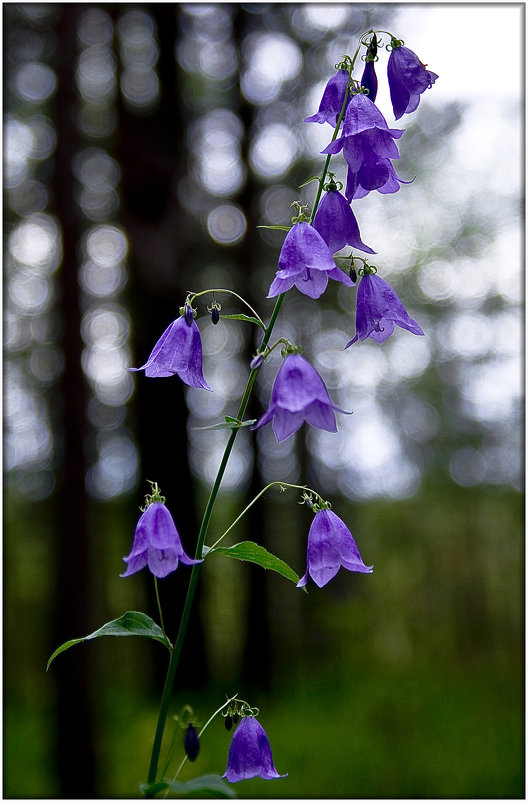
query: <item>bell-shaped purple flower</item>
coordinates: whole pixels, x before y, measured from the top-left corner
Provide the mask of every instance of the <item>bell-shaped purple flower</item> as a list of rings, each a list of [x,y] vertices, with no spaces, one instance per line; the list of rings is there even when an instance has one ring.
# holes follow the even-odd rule
[[[171,515],[165,505],[161,502],[152,502],[146,509],[141,516],[136,526],[132,550],[128,557],[122,558],[127,564],[126,572],[119,576],[125,577],[132,575],[147,566],[154,576],[162,578],[177,569],[179,561],[187,565],[192,565],[204,561],[189,558],[185,553],[177,530]]]
[[[304,294],[314,299],[319,298],[326,289],[329,277],[350,286],[354,286],[350,279],[336,264],[333,259],[327,244],[316,229],[306,222],[295,223],[287,234],[279,256],[279,268],[269,290],[267,298],[271,298],[287,291],[295,286]]]
[[[186,385],[213,391],[203,376],[203,359],[201,339],[197,324],[192,318],[188,319],[184,316],[180,316],[166,329],[154,347],[146,363],[139,368],[129,368],[130,371],[145,370],[146,377],[165,377],[177,374]]]
[[[286,357],[276,376],[268,409],[252,428],[256,429],[272,421],[272,426],[278,442],[281,442],[298,430],[305,421],[310,425],[331,432],[337,432],[337,427],[334,410],[349,414],[332,403],[323,380],[317,371],[301,355],[293,354]]]
[[[394,115],[396,120],[400,119],[404,114],[413,112],[418,106],[420,101],[420,95],[427,89],[431,87],[439,76],[433,72],[428,70],[415,53],[406,47],[396,45],[396,40],[393,40],[391,53],[389,57],[387,70],[390,94]]]
[[[356,311],[356,336],[344,346],[347,348],[358,340],[372,339],[379,343],[383,343],[393,332],[396,324],[416,335],[424,335],[423,331],[417,322],[410,317],[395,291],[380,277],[372,272],[362,277],[358,287]]]
[[[327,243],[330,253],[334,253],[347,245],[371,254],[376,252],[362,242],[356,218],[349,204],[343,195],[338,190],[330,190],[322,197],[313,222],[313,226]]]
[[[347,199],[362,197],[372,190],[383,192],[397,191],[401,179],[397,179],[394,189],[388,189],[388,183],[396,175],[389,160],[399,158],[399,152],[395,140],[400,138],[405,131],[388,128],[385,118],[376,106],[365,94],[360,93],[353,96],[348,106],[343,125],[342,135],[327,146],[321,153],[335,154],[343,150],[343,155],[348,165],[348,185],[346,193]],[[350,194],[350,186],[354,186],[354,193]],[[359,188],[359,194],[355,191]]]
[[[345,97],[349,76],[348,70],[338,70],[336,74],[330,78],[325,88],[317,113],[309,117],[305,118],[304,122],[313,122],[322,123],[327,122],[334,126],[341,111]],[[347,101],[347,106],[350,99],[350,96]]]
[[[223,777],[232,783],[256,777],[267,779],[285,778],[288,774],[280,775],[275,768],[271,748],[265,731],[255,717],[247,716],[242,718],[233,735],[228,756],[227,767]]]
[[[351,532],[341,519],[329,509],[323,509],[316,512],[309,531],[307,551],[307,571],[297,584],[298,588],[306,585],[309,574],[318,587],[322,587],[335,577],[341,566],[350,571],[365,573],[372,573],[374,567],[368,567],[364,564]]]
[[[346,199],[350,202],[367,196],[371,190],[376,190],[381,194],[392,194],[399,190],[401,183],[408,184],[415,180],[405,181],[398,176],[390,159],[377,156],[373,154],[368,154],[357,172],[353,172],[349,167],[347,174],[347,180],[345,192]]]

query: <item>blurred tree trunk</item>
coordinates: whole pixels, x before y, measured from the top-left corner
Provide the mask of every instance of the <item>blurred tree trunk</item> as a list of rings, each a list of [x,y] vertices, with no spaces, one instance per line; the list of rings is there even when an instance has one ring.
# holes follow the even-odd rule
[[[174,51],[180,9],[173,4],[154,4],[147,7],[157,26],[159,46],[158,70],[161,96],[158,106],[149,113],[133,113],[119,95],[119,159],[122,170],[122,215],[130,242],[130,277],[129,288],[134,358],[142,364],[167,326],[178,316],[186,294],[183,276],[183,267],[192,247],[185,234],[189,227],[185,212],[177,205],[176,192],[177,183],[186,171],[185,128],[180,112],[180,88],[177,79]],[[188,460],[187,415],[184,386],[178,376],[151,380],[140,373],[136,374],[135,429],[140,456],[142,477],[138,499],[138,507],[150,487],[146,480],[156,481],[164,494],[187,552],[193,556],[198,530],[193,483]],[[188,632],[177,683],[199,688],[207,676],[202,624],[196,608]],[[174,638],[178,628],[190,574],[188,568],[180,566],[177,571],[159,583],[165,623],[170,638]],[[150,595],[151,615],[158,620],[151,575],[145,577]],[[156,664],[158,687],[163,685],[165,669],[163,665]],[[113,8],[114,18],[119,16],[119,7]]]
[[[267,572],[258,567],[246,565],[246,569],[250,571],[250,579],[246,612],[247,621],[243,671],[245,686],[256,690],[268,690],[271,682],[271,630],[267,597]],[[240,245],[232,249],[241,268],[240,274],[249,273],[255,265],[255,255],[259,253],[261,244],[257,229],[259,223],[257,201],[262,191],[262,186],[249,166],[249,155],[254,117],[254,107],[246,100],[239,88],[237,113],[242,123],[243,133],[241,137],[241,158],[247,169],[247,179],[241,192],[233,199],[243,209],[247,222],[247,231]],[[251,507],[247,524],[251,539],[265,547],[267,543],[268,520],[266,502]],[[238,73],[240,78],[243,66],[242,50],[245,37],[249,32],[247,23],[250,16],[246,10],[238,5],[233,17],[233,36],[238,55]],[[259,466],[258,441],[257,435],[253,434],[251,442],[253,447],[251,479],[248,490],[248,502],[262,490],[264,482]],[[257,418],[263,413],[253,393],[245,418]],[[254,298],[251,289],[251,282],[247,282],[242,292],[247,301],[256,308],[262,303],[262,298]],[[248,364],[255,351],[254,338],[248,343],[247,356]],[[256,342],[262,340],[260,331]]]
[[[90,613],[92,582],[90,558],[89,503],[85,485],[86,463],[85,459],[86,413],[87,390],[81,364],[83,346],[80,327],[81,321],[78,275],[78,246],[81,236],[80,210],[74,196],[73,160],[78,144],[78,133],[75,123],[77,100],[75,84],[76,58],[76,29],[80,6],[66,3],[62,8],[56,28],[57,40],[57,91],[55,101],[57,142],[53,186],[56,214],[62,230],[63,260],[57,278],[63,333],[61,345],[64,356],[64,369],[59,388],[62,405],[62,430],[57,436],[62,458],[56,496],[57,525],[55,606],[53,639],[55,646],[78,633],[88,634],[93,628]],[[67,798],[94,798],[96,790],[90,658],[87,651],[73,649],[67,660],[58,660],[53,669],[57,684],[56,727],[56,763],[61,796]]]

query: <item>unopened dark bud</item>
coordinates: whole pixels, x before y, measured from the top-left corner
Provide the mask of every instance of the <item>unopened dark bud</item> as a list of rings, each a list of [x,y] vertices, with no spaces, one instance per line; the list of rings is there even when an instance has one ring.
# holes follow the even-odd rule
[[[220,317],[219,310],[216,306],[213,306],[211,310],[211,319],[213,324],[216,325],[219,321]]]
[[[185,310],[184,312],[185,320],[188,326],[191,326],[194,318],[193,310],[191,305],[189,304],[185,304]]]
[[[233,723],[237,725],[240,720],[240,715],[237,713],[236,712],[233,716]]]
[[[185,733],[184,742],[184,748],[189,761],[194,762],[199,754],[200,746],[199,737],[195,727],[191,724],[189,724]]]
[[[350,276],[351,280],[355,283],[357,282],[357,273],[355,269],[353,267],[350,271]]]
[[[233,724],[233,720],[231,716],[227,714],[224,721],[226,730],[229,731],[231,730]]]

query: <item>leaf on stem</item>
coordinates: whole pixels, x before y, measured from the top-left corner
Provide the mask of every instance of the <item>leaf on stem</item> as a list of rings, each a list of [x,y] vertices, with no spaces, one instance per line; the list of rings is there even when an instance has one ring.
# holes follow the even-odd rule
[[[254,424],[257,419],[252,419],[244,421],[243,422],[233,417],[225,415],[225,422],[220,423],[204,427],[193,427],[193,430],[198,431],[228,429],[236,429],[250,426]]]
[[[55,657],[72,646],[85,641],[106,636],[137,636],[150,638],[158,641],[166,645],[169,650],[173,649],[171,643],[164,635],[162,630],[150,617],[143,613],[134,611],[129,611],[119,618],[106,623],[99,629],[87,636],[67,641],[57,648],[48,661],[46,670],[48,670]]]
[[[211,774],[207,774],[190,780],[185,782],[177,781],[161,781],[150,785],[146,784],[140,784],[140,791],[146,796],[151,798],[161,791],[169,790],[179,795],[192,796],[201,796],[205,794],[209,797],[228,798],[236,798],[236,795],[232,788],[225,783],[219,775]]]
[[[274,230],[290,231],[290,230],[293,226],[273,225],[258,225],[257,228],[267,229]]]
[[[209,550],[207,554],[216,553],[243,561],[249,561],[259,565],[265,569],[274,571],[293,582],[297,584],[299,580],[298,576],[288,564],[269,552],[263,547],[251,541],[244,541],[230,547],[219,547]]]
[[[224,314],[220,315],[221,319],[241,320],[242,321],[254,323],[260,327],[261,327],[265,332],[266,328],[262,321],[259,320],[255,317],[246,315],[242,313],[235,314]]]

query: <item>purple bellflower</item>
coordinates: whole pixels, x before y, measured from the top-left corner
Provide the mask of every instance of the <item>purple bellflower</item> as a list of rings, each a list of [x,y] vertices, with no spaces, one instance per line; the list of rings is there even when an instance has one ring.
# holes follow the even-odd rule
[[[329,509],[322,509],[316,512],[309,531],[307,551],[307,569],[305,575],[297,582],[297,587],[305,587],[309,574],[318,587],[322,587],[335,577],[341,566],[350,571],[365,573],[372,573],[374,567],[368,567],[364,564],[351,532],[340,518]]]
[[[321,429],[336,433],[337,427],[334,410],[349,414],[332,403],[323,380],[317,371],[301,355],[293,354],[286,357],[276,376],[268,409],[252,428],[257,429],[272,420],[272,426],[278,442],[281,442],[298,430],[304,422]]]
[[[139,368],[129,368],[130,371],[145,370],[146,377],[165,377],[177,374],[184,383],[192,387],[201,388],[212,391],[203,375],[203,360],[201,339],[198,327],[192,316],[186,314],[181,316],[170,324],[155,345],[146,363]]]
[[[126,572],[119,576],[125,577],[132,575],[147,566],[154,576],[162,578],[177,569],[179,561],[187,565],[192,565],[204,561],[189,558],[185,553],[177,530],[171,515],[165,505],[160,501],[149,504],[141,516],[136,526],[132,550],[128,557],[122,558],[127,564]]]
[[[320,103],[318,112],[310,117],[305,118],[304,122],[316,122],[321,124],[327,122],[335,126],[343,105],[347,88],[349,78],[349,74],[348,70],[338,70],[336,74],[330,78],[326,86]],[[347,106],[350,99],[350,96],[347,100]]]
[[[391,163],[391,159],[399,159],[399,152],[395,140],[400,138],[405,131],[388,128],[385,118],[373,102],[364,93],[358,93],[352,97],[344,119],[342,135],[327,146],[321,153],[326,154],[335,154],[343,150],[343,155],[348,166],[347,188],[345,193],[348,200],[363,197],[374,189],[384,194],[397,191],[402,180],[398,178]]]
[[[313,225],[327,244],[331,254],[339,250],[347,245],[371,254],[375,252],[361,241],[359,229],[355,216],[349,204],[343,195],[338,190],[329,190],[321,200],[314,219]]]
[[[319,232],[307,222],[298,222],[293,225],[286,237],[279,256],[279,268],[269,290],[267,298],[271,298],[287,291],[295,286],[304,294],[314,299],[319,298],[326,289],[329,277],[350,286],[354,286],[348,275],[338,268],[333,259],[327,244]]]
[[[396,121],[404,115],[413,112],[418,107],[420,100],[420,95],[427,89],[431,87],[439,76],[433,72],[428,70],[413,51],[399,44],[397,40],[392,39],[392,49],[389,57],[387,70],[390,94],[394,114]]]
[[[358,340],[372,339],[379,343],[383,343],[393,332],[396,324],[416,335],[424,335],[423,331],[417,322],[409,316],[398,296],[388,283],[373,273],[368,273],[361,278],[358,289],[356,312],[356,336],[344,346],[347,348]]]
[[[255,717],[247,716],[242,718],[233,735],[228,756],[227,767],[223,777],[232,783],[256,777],[267,779],[285,778],[288,774],[280,775],[274,766],[271,748],[265,731]]]

